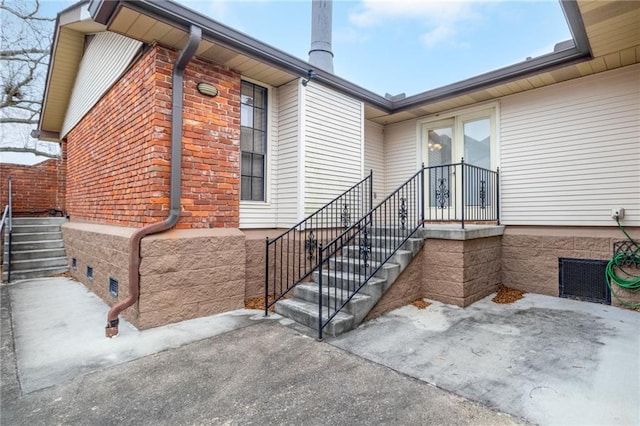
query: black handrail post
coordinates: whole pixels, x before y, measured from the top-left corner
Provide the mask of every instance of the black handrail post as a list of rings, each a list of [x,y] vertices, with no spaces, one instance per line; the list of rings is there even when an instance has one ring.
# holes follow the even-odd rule
[[[269,266],[269,239],[270,238],[266,237],[265,252],[265,294],[264,292],[265,300],[265,317],[268,317],[268,288]]]
[[[373,169],[370,169],[369,180],[369,205],[367,210],[371,210],[373,207]]]
[[[496,169],[496,211],[497,225],[500,225],[500,174],[500,170],[498,166]]]
[[[323,245],[318,243],[318,249],[320,258],[320,262],[318,268],[318,288],[319,292],[318,299],[318,340],[321,341],[323,340],[323,332],[322,309],[322,303],[323,295],[322,291],[323,287],[323,276],[322,272],[323,262]]]
[[[421,165],[421,178],[420,187],[421,195],[420,199],[421,205],[420,209],[421,211],[421,220],[422,226],[424,229],[425,215],[425,187],[424,189],[425,184],[424,173],[425,169],[424,162],[422,162]]]
[[[12,240],[12,179],[9,175],[8,182],[8,223],[8,247],[7,270],[7,283],[11,283],[11,274]]]
[[[462,208],[461,215],[461,225],[462,229],[464,229],[465,215],[465,173],[464,171],[465,167],[464,158],[462,158],[461,161],[461,180],[462,180],[461,184],[462,200],[461,204]]]

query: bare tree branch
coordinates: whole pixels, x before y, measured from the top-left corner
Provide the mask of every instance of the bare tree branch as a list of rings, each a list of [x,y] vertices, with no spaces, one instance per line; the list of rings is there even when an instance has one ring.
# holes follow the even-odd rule
[[[4,50],[0,51],[0,59],[9,60],[13,57],[24,55],[34,54],[38,54],[49,55],[49,49],[29,48],[30,49],[8,50]]]
[[[11,123],[20,124],[38,124],[38,120],[36,119],[25,118],[5,117],[0,117],[0,124],[7,124]]]
[[[45,151],[41,151],[36,148],[16,147],[0,147],[0,152],[4,152],[27,153],[31,153],[40,156],[51,158],[59,158],[61,157],[57,154],[50,153]]]
[[[5,10],[12,14],[20,19],[27,20],[27,19],[37,21],[46,21],[51,22],[55,21],[55,18],[51,18],[35,16],[38,13],[40,5],[38,0],[35,0],[35,10],[30,13],[25,14],[6,5],[4,1],[0,5],[0,9]]]

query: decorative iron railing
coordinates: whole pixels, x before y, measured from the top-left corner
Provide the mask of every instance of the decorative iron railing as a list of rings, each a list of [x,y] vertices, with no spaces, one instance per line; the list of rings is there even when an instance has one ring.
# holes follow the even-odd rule
[[[353,223],[370,211],[373,205],[372,170],[369,175],[315,212],[274,239],[267,238],[265,256],[265,314],[273,304],[306,278],[318,268],[319,258],[318,247],[319,243],[329,241],[335,238],[345,229],[351,227]]]
[[[468,222],[492,222],[499,223],[500,219],[499,204],[499,171],[493,171],[470,164],[465,163],[463,159],[460,163],[429,167],[425,168],[424,184],[426,189],[425,222],[460,222],[463,229]]]
[[[7,265],[7,282],[11,282],[11,269],[12,235],[12,220],[13,216],[12,207],[12,179],[9,175],[7,185],[8,191],[7,204],[4,209],[0,223],[0,249],[4,255],[4,237],[5,225],[6,227],[6,232],[8,239],[8,246],[6,263]],[[0,260],[4,262],[3,256],[0,256]]]
[[[371,280],[383,266],[416,231],[424,223],[422,203],[424,169],[421,169],[374,208],[328,243],[319,247],[320,264],[318,276],[319,294],[318,301],[319,309],[318,338],[322,339],[323,329],[354,296]]]

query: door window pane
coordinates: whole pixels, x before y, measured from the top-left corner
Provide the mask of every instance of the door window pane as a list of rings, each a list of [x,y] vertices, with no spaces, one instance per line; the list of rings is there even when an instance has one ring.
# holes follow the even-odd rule
[[[464,141],[464,158],[466,163],[472,164],[483,168],[490,169],[491,165],[490,137],[491,133],[490,128],[490,118],[484,118],[479,120],[465,122],[463,125]]]
[[[453,175],[452,170],[448,165],[452,163],[452,152],[453,126],[444,126],[440,127],[427,129],[427,153],[429,170],[428,181],[429,206],[442,209],[450,207],[452,201],[450,199]]]

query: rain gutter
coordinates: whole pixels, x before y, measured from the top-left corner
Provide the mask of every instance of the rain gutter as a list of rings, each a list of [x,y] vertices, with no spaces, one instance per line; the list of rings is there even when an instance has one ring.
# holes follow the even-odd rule
[[[183,109],[183,92],[184,72],[187,65],[194,56],[202,38],[202,29],[196,26],[191,26],[188,42],[180,52],[173,69],[172,76],[171,150],[170,171],[170,211],[168,217],[162,221],[148,225],[135,231],[129,241],[129,293],[127,298],[113,306],[108,314],[105,332],[107,337],[111,338],[118,334],[118,315],[139,300],[139,269],[141,261],[140,250],[141,241],[144,237],[170,229],[178,222],[180,214],[181,180]]]

